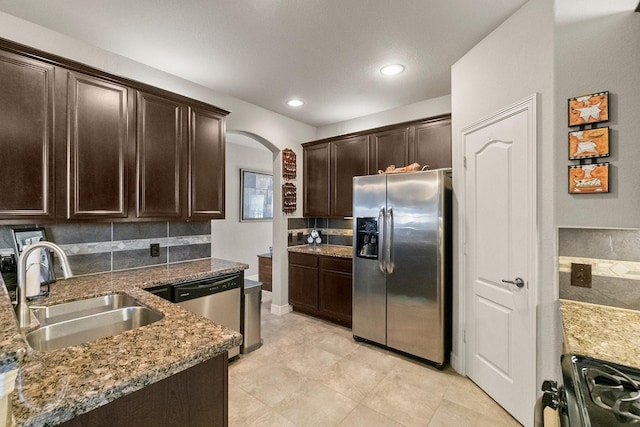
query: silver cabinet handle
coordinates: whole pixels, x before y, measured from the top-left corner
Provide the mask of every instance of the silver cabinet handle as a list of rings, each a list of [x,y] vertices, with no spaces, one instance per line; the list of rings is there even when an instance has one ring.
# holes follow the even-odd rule
[[[520,288],[524,287],[525,283],[523,279],[519,277],[516,277],[515,280],[512,281],[503,279],[502,282],[505,283],[516,285],[519,289]]]

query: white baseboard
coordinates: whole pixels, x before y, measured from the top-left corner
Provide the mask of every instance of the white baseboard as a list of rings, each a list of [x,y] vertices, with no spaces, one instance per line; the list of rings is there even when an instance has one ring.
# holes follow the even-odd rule
[[[288,304],[280,306],[272,304],[271,305],[271,313],[274,314],[279,315],[283,315],[293,311],[292,306]]]
[[[460,366],[460,362],[458,359],[457,355],[453,353],[450,353],[450,364],[453,369],[458,373],[465,376],[464,371],[464,367]]]

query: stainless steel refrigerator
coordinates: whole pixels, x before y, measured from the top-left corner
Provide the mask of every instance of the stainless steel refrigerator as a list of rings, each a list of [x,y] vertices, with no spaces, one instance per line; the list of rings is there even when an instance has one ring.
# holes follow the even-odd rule
[[[424,359],[442,368],[447,361],[451,346],[451,169],[357,177],[353,181],[353,249],[353,303],[352,330],[355,339],[370,341]]]

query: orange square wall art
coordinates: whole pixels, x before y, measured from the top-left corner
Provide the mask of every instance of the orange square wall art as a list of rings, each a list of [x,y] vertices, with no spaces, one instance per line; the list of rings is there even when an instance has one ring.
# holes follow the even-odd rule
[[[609,193],[609,163],[593,163],[595,164],[583,165],[569,166],[569,193],[574,194]]]
[[[605,122],[609,120],[609,92],[606,91],[577,97],[568,100],[568,106],[569,126],[577,126],[595,123]]]
[[[574,160],[588,158],[592,158],[605,157],[609,156],[609,127],[576,131],[568,133],[569,145],[569,159]]]

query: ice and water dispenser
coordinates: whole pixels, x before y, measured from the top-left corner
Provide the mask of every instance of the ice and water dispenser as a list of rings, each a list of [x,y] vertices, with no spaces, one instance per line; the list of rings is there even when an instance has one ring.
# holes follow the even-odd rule
[[[356,218],[357,242],[357,256],[363,258],[367,258],[378,259],[378,244],[379,240],[378,231],[378,225],[377,218]]]

